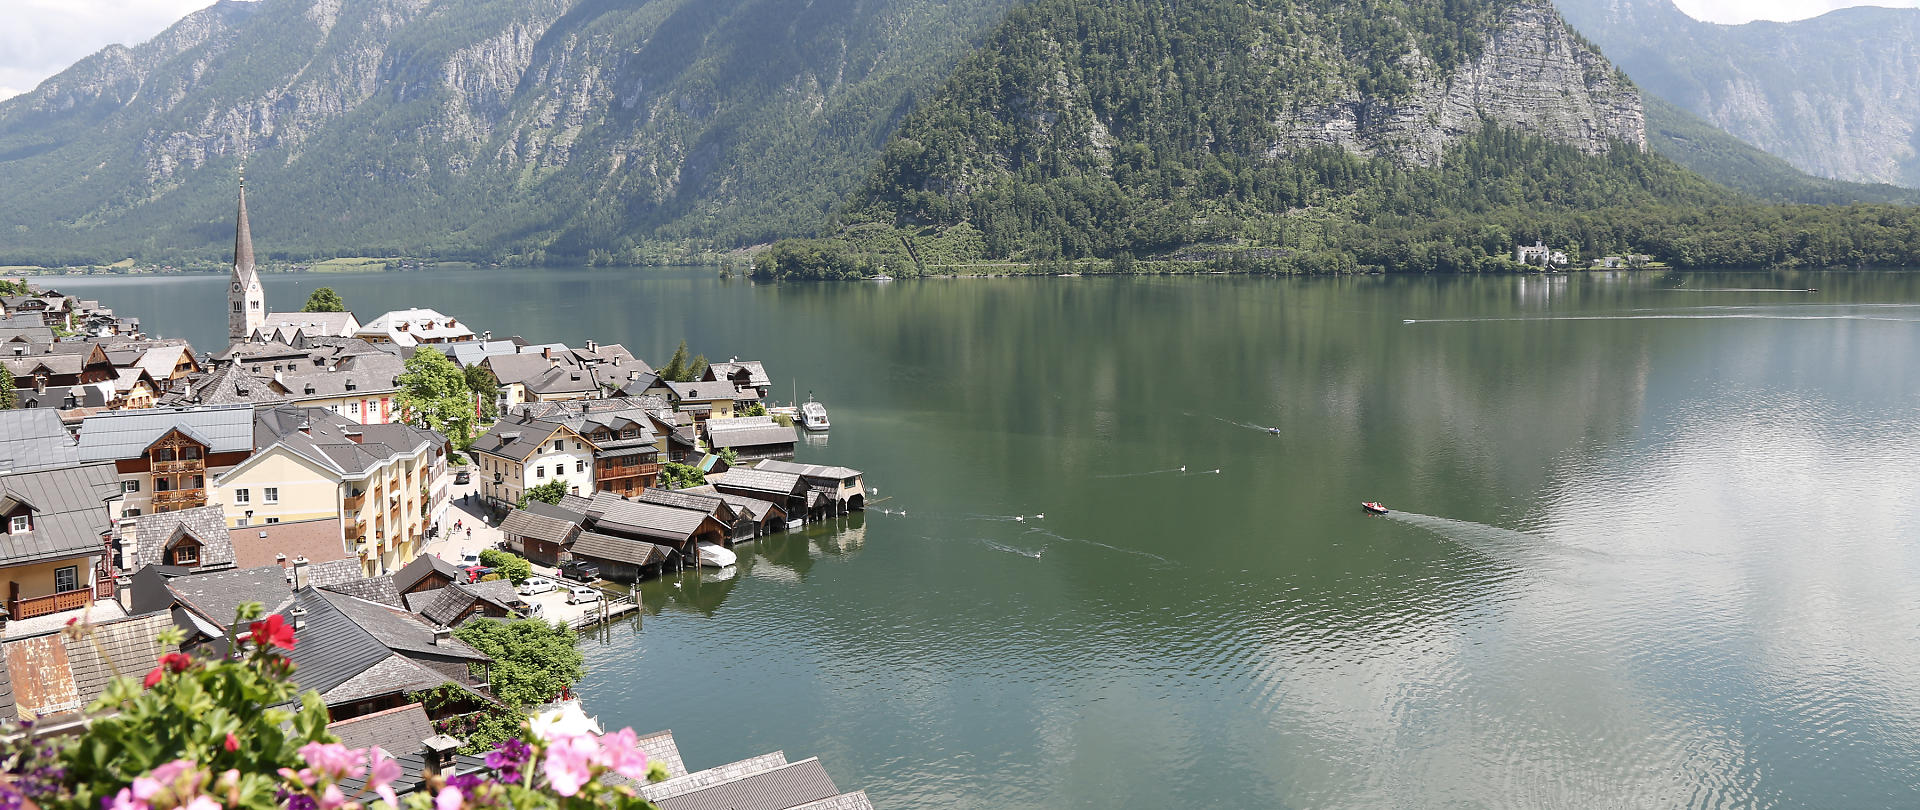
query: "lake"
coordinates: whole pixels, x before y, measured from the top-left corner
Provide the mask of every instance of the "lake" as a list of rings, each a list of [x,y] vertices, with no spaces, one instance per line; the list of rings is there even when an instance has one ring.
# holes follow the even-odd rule
[[[776,750],[820,758],[839,784],[890,808],[1893,806],[1920,800],[1920,274],[1600,274],[1569,277],[1139,278],[961,280],[762,286],[700,270],[559,270],[263,277],[272,308],[296,308],[314,286],[333,285],[364,318],[398,306],[431,306],[494,333],[537,341],[616,342],[659,364],[684,336],[693,351],[767,361],[778,399],[814,394],[832,409],[832,435],[801,445],[801,460],[861,467],[878,491],[873,511],[743,548],[736,572],[693,573],[643,586],[646,615],[588,638],[585,703],[609,727],[672,728],[693,768]],[[224,340],[223,277],[45,279],[209,350]],[[1376,498],[1395,510],[1382,518],[1358,509]]]

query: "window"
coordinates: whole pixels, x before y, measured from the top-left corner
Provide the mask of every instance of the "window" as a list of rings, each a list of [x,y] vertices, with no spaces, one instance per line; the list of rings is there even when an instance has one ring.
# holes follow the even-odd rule
[[[250,494],[248,488],[239,488],[234,490],[234,503],[242,505],[250,503]]]
[[[280,518],[276,517],[267,517],[265,523],[269,525],[277,524],[280,522]]]
[[[250,527],[251,521],[250,516],[243,516],[237,520],[237,527],[242,528]]]
[[[137,480],[130,480],[123,482],[124,486],[123,488],[125,492],[131,493],[140,491],[140,482]]]
[[[265,487],[263,491],[264,504],[277,504],[279,501],[278,487]]]
[[[553,442],[554,446],[554,451],[562,451],[564,448],[565,440],[556,440]]]
[[[171,549],[172,565],[198,565],[198,547],[189,545],[184,545]]]
[[[546,470],[544,466],[537,466],[536,469],[536,477],[542,479],[546,477]]]
[[[55,570],[55,578],[56,592],[64,593],[79,590],[78,571],[78,566],[67,566]]]
[[[564,464],[556,464],[554,468],[554,473],[556,477],[565,475],[565,468]]]
[[[29,515],[16,515],[11,518],[10,525],[10,533],[23,533],[31,531],[31,520]]]
[[[239,301],[234,301],[232,304],[232,311],[237,313],[242,311],[242,303]]]
[[[571,489],[571,494],[575,495],[579,495],[579,487],[574,485]]]
[[[136,517],[141,515],[141,510],[137,508],[131,508],[124,511],[124,516],[129,517]]]
[[[581,473],[585,472],[585,465],[584,461],[576,461],[576,472]]]
[[[356,400],[350,403],[350,412],[356,416],[360,415],[361,405],[360,401]]]

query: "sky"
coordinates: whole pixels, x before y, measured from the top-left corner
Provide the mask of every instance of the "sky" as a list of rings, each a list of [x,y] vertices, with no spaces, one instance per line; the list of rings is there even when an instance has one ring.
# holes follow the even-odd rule
[[[112,43],[132,45],[150,38],[184,15],[211,4],[211,0],[0,0],[0,100],[25,92],[80,59]],[[1732,25],[1757,19],[1792,20],[1815,16],[1837,8],[1859,5],[1882,5],[1920,7],[1920,0],[1676,0],[1677,5],[1693,17]]]

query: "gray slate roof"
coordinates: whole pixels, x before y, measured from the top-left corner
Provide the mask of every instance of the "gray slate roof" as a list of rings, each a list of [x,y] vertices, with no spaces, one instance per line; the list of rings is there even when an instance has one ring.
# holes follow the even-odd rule
[[[763,771],[731,781],[724,782],[675,796],[659,799],[654,803],[662,810],[781,810],[837,796],[840,792],[815,757]]]
[[[787,516],[783,506],[768,501],[736,494],[719,492],[710,484],[678,491],[695,494],[708,494],[722,498],[739,514],[750,515],[755,521],[766,521],[770,515]]]
[[[697,381],[695,382],[667,382],[666,386],[675,398],[682,401],[706,402],[721,401],[732,401],[741,398],[741,394],[731,381]],[[757,394],[749,392],[746,398],[757,399]]]
[[[618,562],[638,566],[642,566],[665,561],[670,553],[669,548],[642,541],[610,536],[594,532],[581,532],[569,551],[576,557]]]
[[[137,556],[133,571],[148,565],[166,564],[164,552],[181,540],[189,536],[200,544],[198,569],[211,571],[232,568],[235,564],[235,553],[223,508],[217,504],[190,509],[148,514],[134,518],[133,528]]]
[[[0,564],[11,565],[68,558],[94,552],[104,552],[103,534],[112,528],[106,500],[118,495],[121,487],[113,464],[92,464],[0,477],[0,502],[11,500],[30,505],[33,511],[31,532],[8,534],[0,544]]]
[[[339,739],[342,744],[351,749],[363,749],[377,747],[393,755],[410,753],[423,750],[425,740],[437,735],[423,705],[415,703],[329,724],[326,729]]]
[[[715,448],[747,447],[796,443],[796,432],[792,426],[778,423],[770,416],[710,420],[707,425],[711,445]]]
[[[319,595],[390,649],[400,653],[465,659],[480,662],[491,659],[455,637],[447,639],[441,644],[434,644],[434,627],[411,613],[366,600],[322,590]]]
[[[474,451],[518,461],[524,461],[537,452],[546,441],[550,440],[554,432],[565,429],[561,423],[534,419],[525,421],[502,419],[474,441],[472,447]]]
[[[797,493],[803,489],[802,479],[798,474],[751,468],[735,468],[726,472],[715,481],[716,488],[724,490],[739,490],[751,493],[764,493],[777,495],[783,499]]]
[[[154,409],[100,413],[87,417],[81,425],[79,451],[83,461],[108,461],[138,458],[150,445],[175,427],[208,446],[208,451],[217,453],[247,451],[254,449],[253,410],[249,405],[185,409]]]
[[[643,797],[656,802],[666,798],[685,794],[784,766],[789,764],[783,752],[776,751],[746,759],[641,786],[640,791]]]
[[[80,458],[78,448],[71,433],[67,431],[57,413],[44,409],[16,409],[0,411],[0,474],[27,472],[64,467],[77,466]]]
[[[683,541],[691,537],[708,516],[708,512],[623,500],[613,500],[607,502],[596,522],[596,529],[609,529],[645,536],[677,541]]]
[[[345,558],[311,564],[308,568],[308,585],[323,589],[359,581],[364,577],[361,563],[357,559]]]
[[[579,529],[579,523],[558,517],[540,514],[526,509],[514,509],[499,525],[500,531],[508,536],[525,537],[563,545],[571,541]]]
[[[277,442],[306,458],[345,476],[359,477],[396,455],[411,455],[423,447],[444,444],[445,440],[435,432],[404,424],[359,425],[326,409],[294,406],[282,406],[259,410],[254,429],[256,446],[264,449]],[[361,434],[358,443],[349,437],[349,433]]]
[[[323,694],[359,676],[395,654],[371,633],[353,621],[317,590],[307,589],[295,594],[293,603],[304,610],[304,626],[296,630],[296,644],[289,656],[296,666],[292,679],[303,689],[312,689]]]
[[[366,577],[320,587],[325,590],[398,609],[404,609],[404,604],[395,586],[392,576]]]
[[[801,464],[789,461],[771,460],[762,460],[755,465],[753,469],[784,473],[796,474],[804,478],[813,478],[843,480],[860,476],[862,472],[851,468],[836,466]]]
[[[231,627],[238,606],[250,602],[261,603],[266,613],[279,612],[294,601],[283,569],[278,566],[260,567],[174,577],[166,581],[167,587],[177,601],[211,622],[223,627]]]
[[[391,579],[397,592],[404,592],[424,579],[431,573],[436,571],[457,582],[465,574],[458,566],[451,562],[432,555],[423,554],[417,557],[392,575]]]

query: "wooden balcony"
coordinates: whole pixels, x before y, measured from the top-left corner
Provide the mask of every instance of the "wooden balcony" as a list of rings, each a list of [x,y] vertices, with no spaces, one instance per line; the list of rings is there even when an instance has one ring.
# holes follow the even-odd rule
[[[162,509],[171,510],[191,508],[205,505],[205,490],[201,488],[191,488],[162,491],[157,491],[152,494],[152,503],[156,510]]]
[[[203,472],[205,468],[203,459],[195,458],[170,461],[153,461],[150,468],[154,474],[174,474],[186,472]]]
[[[356,512],[361,509],[367,497],[363,494],[346,497],[343,501],[343,509],[349,512]]]
[[[94,593],[89,587],[43,597],[19,600],[10,604],[8,608],[9,616],[14,620],[22,620],[86,607],[92,604]]]

